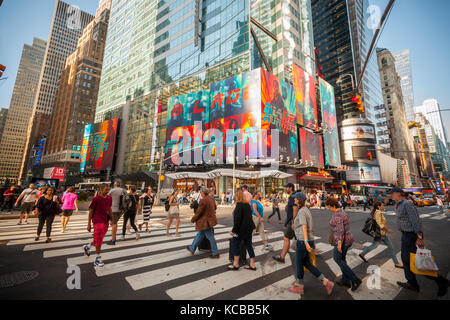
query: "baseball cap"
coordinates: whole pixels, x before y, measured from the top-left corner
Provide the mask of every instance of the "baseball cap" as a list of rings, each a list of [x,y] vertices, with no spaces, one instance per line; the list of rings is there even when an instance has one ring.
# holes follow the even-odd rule
[[[397,192],[403,194],[404,194],[404,192],[401,188],[397,187],[393,187],[388,193],[389,194],[393,194],[391,193]]]
[[[290,188],[295,189],[295,187],[293,183],[289,183],[284,187],[286,188]]]
[[[306,195],[302,192],[298,192],[294,194],[293,197],[294,198],[296,198],[300,200],[301,201],[305,201],[307,199]]]

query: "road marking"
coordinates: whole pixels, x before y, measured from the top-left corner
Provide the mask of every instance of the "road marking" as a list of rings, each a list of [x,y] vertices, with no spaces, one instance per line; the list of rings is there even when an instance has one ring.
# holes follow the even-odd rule
[[[348,291],[352,297],[356,300],[392,300],[400,293],[401,289],[396,282],[399,281],[404,281],[404,271],[401,269],[395,268],[393,261],[390,259],[382,265],[379,270],[380,280],[380,289],[373,288],[369,290],[368,284],[368,280],[371,280],[371,275],[366,276],[362,281],[364,281],[357,291],[353,292],[349,289]],[[400,261],[400,252],[396,254]]]
[[[255,291],[245,296],[238,299],[239,300],[249,300],[253,301],[258,300],[262,301],[263,300],[300,300],[301,296],[288,291],[288,288],[293,285],[296,280],[294,276],[290,276],[270,285],[263,288]]]
[[[431,216],[431,214],[422,214],[418,217],[423,218],[425,218]]]
[[[316,255],[320,255],[330,251],[334,249],[334,246],[330,246],[332,245],[326,243],[320,242],[321,243],[317,243],[315,248],[314,251]]]
[[[134,291],[153,286],[177,279],[207,271],[222,266],[225,268],[229,264],[228,255],[223,255],[218,259],[205,258],[169,267],[163,269],[159,269],[139,274],[126,277],[126,279]],[[262,251],[264,246],[259,246],[255,248],[255,255],[257,256],[267,253]],[[275,250],[281,249],[283,244],[283,239],[274,243],[273,244]],[[274,237],[283,235],[282,231],[271,235]],[[186,256],[190,255],[186,250]],[[195,289],[201,288],[200,286]],[[193,300],[193,297],[189,298]]]
[[[193,232],[181,233],[182,237],[181,238],[175,237],[167,237],[164,232],[163,236],[152,237],[148,237],[138,241],[134,240],[126,241],[122,241],[118,240],[115,246],[110,246],[105,243],[105,246],[101,246],[105,250],[118,248],[118,249],[156,242],[167,240],[167,243],[176,242],[184,237],[190,237],[194,236],[198,233],[194,230]],[[43,258],[50,258],[60,256],[72,255],[80,253],[81,249],[80,247],[73,247],[73,248],[50,250],[44,251]],[[226,228],[219,228],[216,230],[216,234],[229,233],[229,228],[225,227]],[[93,251],[96,249],[92,247],[91,250]],[[89,242],[88,240],[85,244]]]
[[[166,292],[173,300],[183,300],[187,299],[192,300],[202,300],[220,293],[242,285],[250,281],[255,280],[261,277],[267,276],[279,270],[286,268],[286,264],[280,264],[270,260],[264,263],[258,262],[255,265],[258,271],[245,270],[245,269],[235,272],[231,275],[229,271],[223,270],[225,272],[192,282],[167,290]],[[288,254],[286,257],[286,263],[291,264],[291,260]],[[282,245],[282,240],[276,244]],[[198,290],[198,288],[202,288],[202,290]]]
[[[446,216],[436,216],[429,219],[436,220],[441,220],[446,218]]]

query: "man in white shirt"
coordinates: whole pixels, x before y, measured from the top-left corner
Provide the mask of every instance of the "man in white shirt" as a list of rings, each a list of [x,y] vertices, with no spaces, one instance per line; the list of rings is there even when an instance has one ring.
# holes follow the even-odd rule
[[[30,184],[28,188],[24,190],[18,198],[15,204],[16,208],[17,207],[19,202],[23,199],[21,206],[21,210],[20,219],[18,225],[21,225],[24,216],[25,214],[25,224],[28,224],[28,218],[30,213],[37,202],[39,198],[39,191],[35,188],[35,184]]]
[[[111,245],[115,245],[116,241],[116,235],[118,227],[118,222],[122,216],[123,214],[124,213],[120,210],[120,206],[121,196],[126,195],[126,191],[122,188],[120,182],[116,181],[114,184],[114,188],[107,194],[112,197],[112,210],[113,214],[112,229],[112,238],[110,242],[107,244]]]

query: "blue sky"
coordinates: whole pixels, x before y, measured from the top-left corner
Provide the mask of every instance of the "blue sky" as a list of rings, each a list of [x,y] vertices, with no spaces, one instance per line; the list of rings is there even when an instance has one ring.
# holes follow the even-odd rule
[[[416,106],[428,98],[436,98],[439,102],[442,109],[450,109],[450,92],[449,88],[450,66],[450,43],[448,33],[450,29],[450,20],[447,15],[450,10],[450,0],[397,0],[380,40],[377,46],[386,48],[394,52],[409,48],[411,52],[413,79]],[[34,36],[47,41],[55,0],[5,0],[0,9],[0,62],[8,67],[4,75],[9,79],[0,82],[0,107],[8,107],[10,102],[21,53],[24,43],[31,44]],[[83,10],[94,14],[98,4],[98,0],[67,0],[70,4],[79,6]],[[387,5],[388,0],[371,0],[372,4],[379,5],[382,10]],[[443,112],[444,124],[450,130],[450,112]]]

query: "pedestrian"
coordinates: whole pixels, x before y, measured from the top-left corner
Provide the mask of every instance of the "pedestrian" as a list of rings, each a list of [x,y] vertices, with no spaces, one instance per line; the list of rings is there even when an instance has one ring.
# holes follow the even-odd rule
[[[282,224],[281,216],[279,206],[279,197],[278,193],[274,193],[271,198],[272,206],[272,214],[268,217],[267,222],[270,222],[271,217],[272,217],[276,214],[278,215],[279,223],[280,224]]]
[[[150,233],[149,225],[151,213],[152,213],[153,206],[155,202],[156,195],[153,191],[153,189],[151,186],[147,188],[147,192],[143,194],[140,198],[141,203],[142,201],[143,222],[139,224],[139,230],[142,231],[142,227],[145,223],[146,228],[145,232]]]
[[[366,195],[363,195],[363,211],[365,212],[367,208],[368,204],[368,199]]]
[[[59,213],[58,206],[60,203],[57,196],[55,194],[55,187],[48,187],[45,191],[43,196],[39,199],[36,205],[36,213],[34,213],[38,215],[38,220],[37,235],[35,241],[39,241],[44,224],[46,224],[46,243],[51,243],[51,236],[52,226],[55,216],[55,215]]]
[[[223,191],[221,194],[221,205],[225,205],[225,194]]]
[[[93,223],[93,242],[83,246],[84,254],[89,257],[91,246],[95,246],[97,255],[94,264],[95,267],[103,267],[104,263],[101,257],[101,249],[105,235],[108,231],[109,225],[109,220],[113,220],[114,216],[113,215],[112,206],[113,198],[108,194],[110,191],[110,186],[105,184],[101,186],[97,196],[94,197],[89,207],[89,211],[87,231],[91,233]]]
[[[221,257],[220,256],[214,236],[214,228],[217,224],[216,209],[216,205],[215,201],[209,194],[209,190],[206,188],[201,188],[201,194],[202,198],[200,201],[198,209],[194,216],[191,220],[192,223],[195,223],[196,230],[198,232],[191,245],[192,246],[187,246],[187,250],[193,255],[204,238],[206,237],[210,243],[212,255],[211,258],[217,259]]]
[[[410,253],[416,254],[417,247],[421,248],[425,247],[423,230],[421,221],[416,207],[404,198],[404,194],[402,189],[398,187],[394,187],[388,193],[395,202],[395,209],[397,220],[398,229],[402,232],[401,245],[401,258],[403,263],[406,282],[396,282],[401,287],[416,292],[420,292],[420,288],[415,275],[410,268]],[[450,286],[449,280],[440,275],[438,277],[424,276],[427,278],[436,282],[438,289],[438,296],[441,297],[447,294],[449,284]]]
[[[16,201],[15,206],[17,207],[20,201],[22,200],[21,207],[21,212],[19,220],[18,225],[21,225],[25,214],[25,219],[24,223],[28,225],[28,221],[29,215],[33,210],[39,198],[39,192],[36,188],[34,183],[33,185],[33,183],[29,185],[29,188],[25,189],[21,194]]]
[[[4,198],[4,201],[1,211],[4,211],[6,207],[7,211],[7,212],[11,212],[14,204],[15,196],[15,188],[16,187],[12,186],[10,188],[6,190],[3,194]]]
[[[345,194],[342,194],[341,197],[341,201],[343,209],[345,210],[347,206],[348,202],[347,198]]]
[[[67,226],[72,215],[75,209],[77,214],[79,211],[77,203],[77,199],[78,197],[76,193],[75,194],[75,189],[73,186],[68,188],[66,192],[63,196],[61,200],[63,204],[62,205],[61,209],[63,210],[61,218],[61,225],[62,229],[61,232],[63,233],[67,230]]]
[[[124,214],[124,217],[122,233],[122,240],[125,240],[125,237],[127,229],[127,222],[129,221],[131,226],[135,231],[136,236],[136,240],[140,240],[140,235],[138,231],[138,229],[135,224],[135,221],[137,213],[137,209],[139,205],[140,199],[138,195],[137,194],[137,189],[135,186],[131,186],[129,191],[131,192],[126,196],[126,199],[122,199],[127,203],[129,203],[127,206],[128,208]]]
[[[120,219],[124,213],[124,211],[122,210],[120,201],[122,197],[122,196],[126,195],[126,191],[122,188],[121,187],[121,183],[117,181],[114,184],[114,188],[110,191],[108,195],[111,196],[112,200],[112,211],[113,213],[111,239],[108,243],[108,245],[115,245],[116,243],[116,236],[118,227],[118,223]]]
[[[166,235],[170,238],[170,229],[171,225],[173,222],[173,220],[176,220],[176,231],[175,236],[177,237],[181,237],[180,233],[179,235],[180,215],[179,204],[176,200],[177,197],[179,193],[179,190],[175,190],[169,198],[169,206],[170,206],[168,214],[168,222],[166,231]]]
[[[252,195],[249,191],[248,186],[244,185],[243,187],[242,185],[242,190],[244,193],[244,195],[249,204],[252,200],[253,199]]]
[[[198,208],[199,203],[201,199],[201,194],[199,190],[195,192],[192,197],[192,202],[191,207],[193,210],[194,214],[195,214]]]
[[[295,233],[297,241],[296,248],[296,278],[297,280],[293,287],[287,289],[291,292],[298,294],[304,294],[304,285],[303,281],[304,275],[304,268],[308,269],[317,279],[321,281],[326,290],[328,295],[331,295],[334,283],[326,278],[321,271],[314,266],[311,261],[310,255],[315,247],[313,229],[313,222],[311,212],[306,206],[306,202],[307,198],[305,194],[301,192],[299,192],[293,195],[295,204],[299,209],[293,224],[292,228]]]
[[[403,267],[399,262],[394,252],[392,244],[387,234],[387,233],[392,234],[392,230],[387,227],[386,223],[386,219],[383,213],[385,208],[383,202],[376,202],[372,210],[371,215],[377,224],[379,228],[380,232],[380,238],[374,238],[372,244],[364,249],[359,256],[364,262],[368,262],[365,256],[377,246],[382,241],[387,247],[396,268],[402,269]]]
[[[233,228],[231,232],[232,237],[231,244],[234,260],[232,265],[228,266],[228,270],[238,271],[240,267],[239,261],[240,257],[240,249],[241,243],[243,243],[249,255],[250,260],[249,265],[243,268],[256,271],[255,260],[255,255],[252,242],[252,234],[255,227],[252,217],[252,211],[242,191],[238,190],[236,194],[236,206],[234,212],[234,219]]]
[[[342,279],[335,283],[339,285],[350,288],[352,291],[356,291],[360,286],[362,282],[347,264],[346,257],[347,253],[354,241],[353,236],[349,228],[349,221],[348,217],[339,204],[335,199],[327,199],[326,204],[327,208],[333,213],[330,223],[331,230],[330,239],[330,244],[334,245],[333,258],[342,271]]]
[[[283,241],[284,239],[283,247],[280,255],[277,255],[272,258],[279,263],[285,263],[285,258],[291,246],[291,240],[295,238],[295,234],[292,228],[292,224],[295,217],[298,211],[298,207],[295,204],[295,199],[293,198],[295,186],[291,183],[289,183],[285,186],[285,190],[289,197],[287,204],[285,208],[286,214],[286,219],[284,225],[284,236]]]
[[[267,237],[265,233],[264,226],[264,220],[263,216],[264,208],[261,202],[260,203],[261,195],[261,194],[258,190],[253,197],[253,199],[250,204],[251,206],[253,217],[253,221],[255,225],[255,229],[261,237],[263,241],[264,245],[264,250],[273,250],[273,246],[268,242]]]
[[[437,197],[437,204],[441,215],[443,216],[447,215],[444,212],[444,204],[441,198],[439,197]]]

